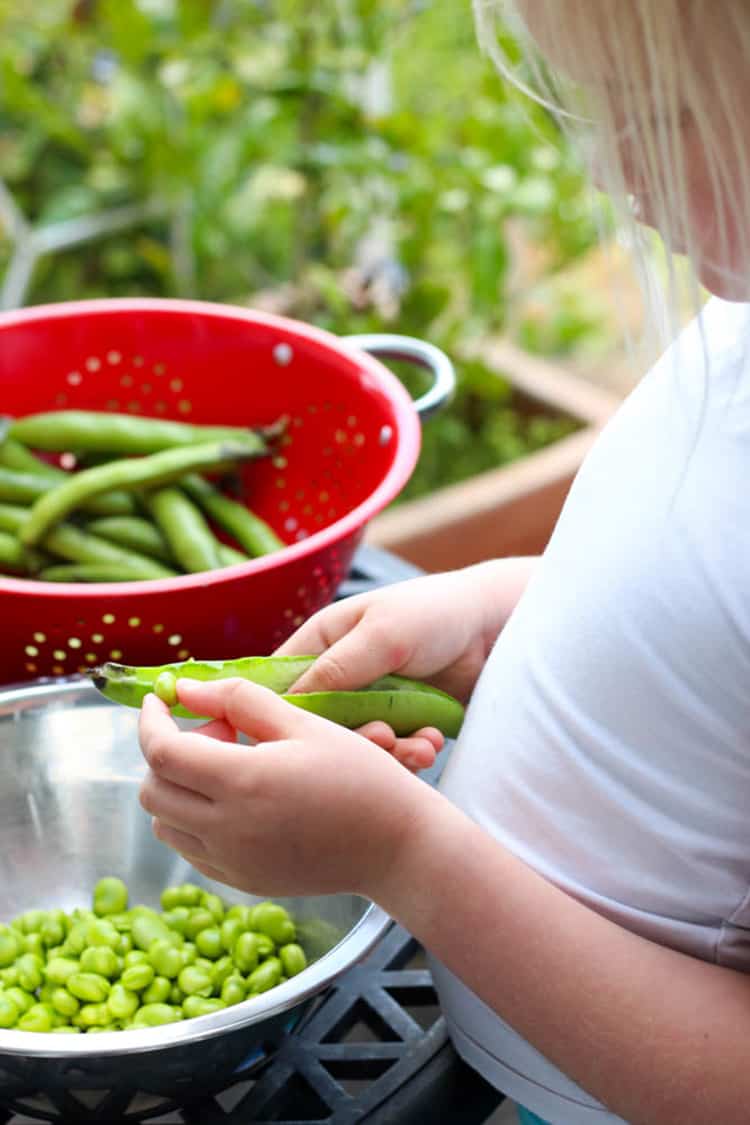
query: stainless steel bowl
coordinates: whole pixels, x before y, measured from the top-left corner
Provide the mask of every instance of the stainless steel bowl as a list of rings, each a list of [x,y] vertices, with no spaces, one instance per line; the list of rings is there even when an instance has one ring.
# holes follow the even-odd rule
[[[136,713],[106,702],[87,682],[75,681],[0,689],[0,922],[30,908],[88,906],[94,883],[108,873],[123,878],[131,891],[131,901],[158,907],[160,891],[168,884],[192,880],[234,902],[258,901],[205,879],[152,836],[149,818],[138,804],[138,788],[145,766],[136,741]],[[135,1090],[151,1095],[149,1116],[159,1109],[223,1087],[262,1051],[270,1052],[315,996],[367,952],[388,927],[389,919],[379,908],[355,895],[280,899],[298,921],[300,940],[312,962],[306,970],[273,990],[218,1013],[154,1029],[69,1036],[0,1030],[0,1105],[29,1113],[43,1104],[69,1114],[71,1101],[93,1091],[108,1120],[121,1119]],[[139,1119],[133,1106],[126,1119]]]

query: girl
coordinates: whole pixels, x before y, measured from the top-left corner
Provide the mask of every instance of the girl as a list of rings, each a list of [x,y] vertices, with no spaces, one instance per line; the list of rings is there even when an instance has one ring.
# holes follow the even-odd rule
[[[216,719],[201,733],[181,733],[155,696],[144,704],[140,739],[151,769],[141,794],[157,835],[210,877],[261,895],[354,891],[377,901],[431,950],[435,980],[457,1049],[479,1071],[527,1109],[522,1120],[562,1124],[745,1125],[750,1121],[750,843],[747,690],[750,677],[750,372],[748,360],[750,265],[750,144],[744,122],[750,99],[750,11],[745,0],[519,0],[516,6],[531,59],[539,52],[557,84],[542,96],[566,101],[560,119],[593,140],[594,173],[619,203],[634,195],[640,219],[656,226],[670,248],[686,251],[704,285],[719,297],[690,325],[618,412],[579,474],[549,546],[541,560],[506,559],[377,591],[327,608],[302,626],[280,651],[322,654],[299,689],[359,687],[390,671],[424,678],[472,701],[438,792],[409,772],[431,763],[442,742],[433,730],[399,740],[380,723],[354,734],[292,707],[260,687],[236,682],[179,684],[181,702]],[[492,48],[492,7],[478,11],[481,33]],[[238,728],[260,743],[252,753],[232,743]]]

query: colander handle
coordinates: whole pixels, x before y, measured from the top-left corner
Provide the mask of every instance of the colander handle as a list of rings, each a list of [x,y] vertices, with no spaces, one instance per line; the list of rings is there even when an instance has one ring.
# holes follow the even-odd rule
[[[414,407],[422,420],[426,419],[451,400],[456,386],[455,368],[447,355],[435,346],[417,338],[392,334],[379,334],[346,335],[343,340],[354,347],[373,355],[410,362],[431,372],[433,376],[432,386],[414,402]]]

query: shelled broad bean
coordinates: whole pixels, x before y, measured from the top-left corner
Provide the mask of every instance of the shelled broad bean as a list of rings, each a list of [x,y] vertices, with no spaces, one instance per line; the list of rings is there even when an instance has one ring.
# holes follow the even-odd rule
[[[87,1033],[152,1027],[202,1016],[236,1004],[268,990],[303,971],[308,963],[292,918],[280,904],[269,901],[250,906],[225,904],[221,898],[192,883],[166,887],[161,895],[161,911],[140,904],[130,907],[127,886],[117,877],[105,877],[95,885],[90,908],[75,908],[70,914],[58,909],[29,911],[0,926],[0,1029],[60,1033]]]

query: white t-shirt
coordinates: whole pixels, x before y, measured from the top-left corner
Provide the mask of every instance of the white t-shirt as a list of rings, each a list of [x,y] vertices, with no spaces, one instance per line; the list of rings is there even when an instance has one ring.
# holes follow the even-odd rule
[[[486,664],[441,783],[445,795],[532,868],[601,914],[654,941],[719,964],[750,970],[750,307],[714,300],[658,363],[610,421],[579,473],[544,557]],[[436,984],[458,1051],[492,1083],[555,1125],[620,1122],[520,1037],[439,963],[433,962]],[[554,942],[555,918],[548,918],[548,938]]]

